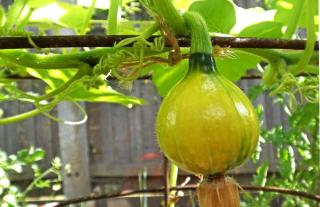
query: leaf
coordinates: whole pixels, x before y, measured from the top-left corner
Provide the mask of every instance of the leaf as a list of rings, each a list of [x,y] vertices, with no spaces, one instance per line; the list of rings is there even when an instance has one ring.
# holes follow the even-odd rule
[[[5,8],[4,10],[3,6],[0,5],[0,27],[3,27],[6,21],[6,17]]]
[[[36,26],[40,25],[41,26],[46,25],[51,23],[51,25],[54,26],[57,24],[61,26],[66,27],[60,20],[61,16],[65,14],[67,12],[67,8],[71,6],[70,5],[56,2],[52,2],[54,3],[51,3],[42,7],[38,8],[33,11],[31,16],[30,19],[31,22],[35,22],[36,24],[35,23]],[[55,24],[52,25],[52,22],[53,23]]]
[[[84,86],[82,82],[78,82],[80,83],[75,84],[69,92],[66,100],[78,101],[99,102],[105,102],[118,103],[126,106],[130,106],[133,104],[143,104],[143,100],[138,98],[127,96],[114,90],[109,86],[106,85],[106,83],[98,88],[90,88],[89,90]],[[50,70],[37,70],[29,68],[28,67],[27,72],[33,76],[43,80],[43,81],[47,83],[50,88],[46,91],[48,92],[61,86],[65,83],[76,73],[75,69]]]
[[[56,0],[28,0],[28,6],[33,9],[45,6],[46,5],[55,1]]]
[[[17,21],[22,13],[28,1],[29,0],[15,0],[9,7],[6,17],[6,22],[5,26],[8,28],[10,28],[14,26],[14,25],[19,23]]]
[[[281,0],[276,2],[275,7],[277,10],[275,17],[275,21],[280,22],[281,22],[286,25],[290,22],[293,17],[293,10],[294,6],[298,3],[296,2],[301,0]],[[305,8],[304,6],[302,14],[300,18],[299,26],[305,28],[306,26],[306,16],[307,12]],[[314,5],[314,9],[312,12],[314,13],[315,19],[318,19],[318,0],[312,0]],[[316,25],[319,25],[319,22],[316,21]],[[318,30],[318,26],[316,26],[317,31]]]
[[[186,74],[188,70],[188,62],[187,60],[183,60],[178,64],[172,67],[171,66],[157,65],[154,66],[155,68],[153,73],[152,80],[155,85],[157,89],[159,94],[164,97],[168,93],[170,89],[178,83]]]
[[[290,146],[284,146],[280,148],[278,148],[279,169],[280,174],[283,178],[287,178],[290,180],[294,179],[293,178],[293,173],[295,172],[296,166],[293,148]]]
[[[289,123],[292,128],[297,129],[305,129],[309,127],[310,125],[315,126],[316,124],[316,120],[317,116],[319,113],[319,107],[317,103],[308,103],[299,107],[289,118]]]
[[[124,95],[114,90],[109,86],[105,85],[100,86],[98,89],[94,88],[90,88],[88,91],[81,83],[76,85],[75,85],[68,95],[72,101],[77,101],[98,102],[105,102],[116,103],[124,105],[129,107],[133,104],[143,104],[143,99],[141,99],[129,96]]]
[[[253,183],[256,185],[261,186],[265,186],[265,185],[267,181],[267,176],[269,165],[269,164],[266,160],[262,165],[258,167],[256,171],[256,175],[253,176]]]
[[[264,91],[265,89],[262,84],[257,84],[259,85],[254,85],[250,87],[248,93],[247,93],[249,98],[252,102],[256,100]]]
[[[282,37],[282,32],[281,30],[283,25],[282,24],[277,22],[265,21],[266,22],[262,22],[255,24],[251,25],[243,29],[239,34],[239,36],[244,37],[250,37],[269,38],[278,38]]]
[[[135,21],[129,20],[131,21],[122,21],[118,22],[118,27],[119,33],[127,35],[139,35],[153,24],[154,24],[154,21]]]
[[[209,31],[209,32],[228,33],[236,23],[236,15],[234,5],[231,1],[227,0],[207,0],[203,1],[197,1],[191,4],[189,11],[194,11],[200,13],[201,15],[206,21]]]
[[[42,160],[45,156],[45,151],[39,148],[37,148],[32,152],[33,151],[29,151],[29,156],[28,154],[26,161],[27,159],[28,163],[32,163]]]
[[[87,9],[84,8],[80,6],[73,6],[69,8],[68,8],[66,13],[65,13],[60,17],[59,21],[64,24],[78,32],[83,27],[83,23],[85,22],[87,14]]]
[[[35,182],[35,186],[38,188],[48,188],[52,185],[50,185],[50,181],[48,180],[37,180],[39,181]]]
[[[243,29],[255,24],[257,24],[261,22],[269,21],[273,21],[276,11],[274,10],[263,10],[265,9],[259,7],[246,9],[236,6],[233,7],[236,9],[236,23],[232,29],[231,32],[233,34],[239,34]]]
[[[181,12],[183,12],[187,11],[191,4],[192,4],[193,0],[173,0],[173,2],[172,0],[173,4],[175,7],[176,8]]]
[[[217,68],[220,74],[224,75],[227,78],[233,81],[237,81],[238,80],[245,74],[248,69],[252,69],[256,67],[257,65],[261,60],[260,58],[254,55],[240,51],[241,50],[233,50],[234,55],[233,56],[235,57],[225,58],[219,57],[215,58],[216,62]]]

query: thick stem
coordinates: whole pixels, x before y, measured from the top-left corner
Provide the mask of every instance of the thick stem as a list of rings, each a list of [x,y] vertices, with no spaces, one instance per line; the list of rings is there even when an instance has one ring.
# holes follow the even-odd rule
[[[79,32],[79,33],[83,35],[86,34],[87,28],[89,27],[90,21],[94,12],[96,1],[97,0],[92,0],[92,2],[88,10],[85,20],[82,25],[82,27]]]
[[[118,12],[119,6],[121,2],[121,0],[110,0],[109,14],[108,17],[108,32],[107,30],[108,35],[115,35],[117,32],[117,22]]]
[[[183,16],[187,26],[191,33],[191,43],[190,54],[197,53],[201,53],[212,54],[212,45],[208,30],[205,21],[200,14],[193,12],[186,12]]]
[[[296,67],[291,70],[290,72],[294,74],[296,74],[303,71],[304,69],[308,64],[312,56],[314,51],[314,47],[316,40],[315,30],[314,17],[314,11],[313,13],[314,7],[313,0],[307,0],[306,3],[306,8],[307,16],[306,14],[307,28],[307,41],[305,49],[303,54],[301,58]]]
[[[291,17],[290,15],[290,20],[287,27],[285,32],[283,36],[283,38],[287,39],[291,39],[296,30],[297,26],[301,16],[304,5],[305,0],[298,0],[294,5],[293,3],[294,7],[292,13]]]
[[[173,30],[177,35],[181,34],[185,34],[186,30],[184,20],[182,17],[173,5],[171,0],[155,0],[153,1],[155,8],[156,6],[157,11],[161,17],[163,17],[165,21]]]
[[[177,183],[178,175],[178,168],[175,164],[171,163],[170,166],[170,188],[175,187],[176,187]],[[176,191],[171,191],[170,196],[170,198],[174,197],[176,193]],[[175,207],[175,202],[170,202],[170,203],[169,207]]]
[[[240,198],[238,188],[238,184],[233,179],[226,177],[223,175],[221,176],[215,177],[211,179],[209,179],[205,178],[203,182],[201,183],[197,189],[197,193],[200,206],[201,207],[240,207]]]
[[[76,82],[79,80],[80,80],[86,75],[88,75],[91,68],[87,65],[84,65],[80,67],[76,74],[72,77],[65,83],[60,87],[47,94],[36,98],[36,101],[39,102],[43,100],[47,100],[56,96],[57,96],[65,91]]]
[[[42,113],[44,111],[41,109],[37,109],[39,108],[20,114],[4,118],[0,119],[0,125],[6,124],[10,124],[16,122],[17,122],[33,117]]]

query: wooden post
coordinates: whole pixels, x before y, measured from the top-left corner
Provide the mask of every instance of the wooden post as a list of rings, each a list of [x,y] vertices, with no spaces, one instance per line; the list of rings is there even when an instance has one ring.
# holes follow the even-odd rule
[[[61,158],[64,165],[69,164],[70,166],[70,171],[64,171],[63,176],[63,189],[65,197],[69,199],[89,195],[91,190],[91,186],[90,182],[88,149],[86,125],[68,125],[63,123],[59,123],[59,134],[60,148]],[[81,114],[77,108],[70,102],[63,102],[58,105],[58,115],[60,119],[71,121],[76,121],[82,119],[83,114]],[[86,204],[86,206],[94,206],[91,204]]]

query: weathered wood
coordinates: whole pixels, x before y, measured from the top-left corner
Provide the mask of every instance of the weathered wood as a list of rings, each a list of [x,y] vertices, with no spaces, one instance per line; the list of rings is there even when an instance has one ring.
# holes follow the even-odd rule
[[[112,147],[113,147],[114,152],[113,152],[116,158],[116,164],[119,165],[125,165],[129,163],[130,163],[130,143],[129,139],[128,120],[128,110],[127,108],[120,105],[110,105],[114,107],[111,107],[109,113],[112,114],[112,124],[113,128],[112,133],[113,131],[112,137],[104,137],[108,139],[113,139]]]
[[[145,99],[146,103],[141,112],[141,118],[143,141],[143,149],[144,155],[149,154],[154,154],[147,160],[146,158],[145,161],[153,162],[153,156],[157,157],[156,155],[157,153],[159,158],[161,157],[158,146],[156,141],[155,130],[156,115],[158,110],[159,104],[159,96],[155,90],[154,86],[152,85],[150,81],[141,81],[141,86],[140,84],[141,90],[141,97]]]
[[[18,125],[21,123],[13,123],[15,124],[10,124],[5,126],[5,132],[6,146],[6,150],[7,154],[12,154],[16,152],[16,151],[20,148],[16,146],[19,146],[18,129],[17,131]],[[10,102],[5,109],[5,116],[11,116],[19,113],[19,103],[14,101]]]
[[[144,107],[138,106],[132,106],[134,107],[130,109],[128,113],[128,120],[129,126],[128,130],[129,130],[130,141],[130,145],[131,163],[138,162],[143,162],[143,137],[142,124],[140,120],[141,115],[143,108]],[[141,92],[142,88],[140,86],[140,81],[133,84],[132,95],[137,97],[141,97]]]
[[[101,109],[100,108],[101,104],[93,103],[86,103],[86,110],[89,115],[90,113],[90,115],[86,124],[87,126],[87,134],[88,142],[89,146],[90,156],[89,160],[95,162],[103,159],[102,156],[103,156],[102,149],[103,146],[101,142],[101,128],[105,125],[101,125],[100,118],[101,114],[102,116],[104,115],[100,113]]]
[[[110,104],[103,104],[101,107],[101,112],[100,110],[101,115],[100,119],[101,119],[101,145],[101,150],[103,154],[103,159],[101,162],[97,162],[97,163],[109,166],[110,167],[114,167],[116,163],[116,159],[114,154],[113,139],[113,127],[114,129],[113,122],[112,123],[113,118],[111,113],[111,109],[112,105]]]
[[[91,192],[90,177],[89,169],[88,150],[88,146],[86,134],[87,134],[85,125],[68,125],[61,123],[59,125],[59,131],[60,149],[62,161],[64,165],[70,165],[70,170],[63,173],[63,184],[64,194],[68,199],[73,198],[81,196],[87,195]],[[74,121],[79,120],[82,116],[72,103],[68,102],[63,102],[58,105],[58,114],[61,119],[70,121]]]

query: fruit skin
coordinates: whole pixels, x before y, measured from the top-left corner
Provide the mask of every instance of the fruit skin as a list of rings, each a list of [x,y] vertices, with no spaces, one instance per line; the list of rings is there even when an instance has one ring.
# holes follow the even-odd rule
[[[258,140],[259,130],[259,126],[256,114],[252,105],[246,96],[238,87],[215,71],[215,66],[211,54],[196,53],[191,55],[189,65],[189,71],[185,78],[174,87],[163,100],[158,113],[156,131],[158,141],[160,148],[169,159],[179,167],[187,171],[197,174],[209,175],[213,174],[222,173],[239,165],[254,151]]]

